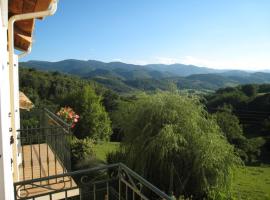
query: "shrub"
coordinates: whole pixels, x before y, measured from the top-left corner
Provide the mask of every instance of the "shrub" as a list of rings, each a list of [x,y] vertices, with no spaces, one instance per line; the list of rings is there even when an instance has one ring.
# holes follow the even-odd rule
[[[88,138],[82,139],[77,139],[76,137],[72,137],[74,138],[71,138],[70,143],[72,159],[72,164],[75,165],[80,161],[82,161],[89,158],[94,156],[94,152],[93,148],[94,146],[94,142],[92,139]]]

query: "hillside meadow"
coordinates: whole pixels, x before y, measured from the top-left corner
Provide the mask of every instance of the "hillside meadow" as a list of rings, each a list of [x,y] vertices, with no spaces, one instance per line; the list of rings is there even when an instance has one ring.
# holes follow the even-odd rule
[[[236,200],[270,200],[270,166],[245,166],[236,170],[235,169],[232,187],[233,189],[233,195]],[[119,148],[120,144],[119,142],[106,142],[104,143],[96,144],[94,147],[94,151],[97,158],[105,162],[106,162],[106,156],[110,153],[115,151]]]

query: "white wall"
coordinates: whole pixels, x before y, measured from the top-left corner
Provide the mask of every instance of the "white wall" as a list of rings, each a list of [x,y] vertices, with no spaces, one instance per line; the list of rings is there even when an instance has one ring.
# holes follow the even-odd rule
[[[14,199],[12,171],[11,158],[12,153],[11,149],[10,140],[11,133],[9,132],[10,124],[9,111],[10,113],[9,90],[9,83],[8,76],[9,78],[7,60],[8,56],[7,51],[7,9],[7,0],[1,0],[0,3],[1,8],[0,11],[1,20],[0,21],[0,200],[12,200]]]
[[[14,55],[14,61],[15,67],[13,68],[14,76],[14,98],[15,116],[15,130],[19,130],[20,128],[20,116],[19,97],[19,73],[18,56],[16,55]],[[16,139],[19,138],[19,132],[16,131],[14,139],[15,139],[15,141],[14,145],[16,145],[16,147],[17,165],[15,166],[18,174],[18,177],[16,178],[19,178],[19,166],[22,162],[21,147],[21,145],[20,140]]]
[[[6,10],[8,4],[8,0],[0,0],[0,4],[1,12],[0,10],[1,15],[0,13],[1,21],[1,25],[6,26],[7,28],[8,13],[7,15],[8,11],[7,8]]]

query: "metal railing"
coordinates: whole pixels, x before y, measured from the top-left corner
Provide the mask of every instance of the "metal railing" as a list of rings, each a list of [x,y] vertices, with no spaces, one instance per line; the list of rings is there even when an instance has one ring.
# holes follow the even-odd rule
[[[53,113],[46,109],[42,109],[31,113],[27,113],[28,119],[33,119],[35,126],[27,126],[23,127],[18,131],[18,135],[17,139],[20,143],[18,151],[19,151],[21,157],[20,174],[20,180],[29,180],[37,178],[47,177],[53,175],[62,174],[71,170],[71,162],[70,147],[69,140],[73,137],[70,131],[70,126],[57,116],[53,114]]]
[[[157,200],[161,199],[168,200],[172,200],[172,198],[163,192],[123,164],[119,163],[109,165],[101,166],[89,169],[71,172],[53,176],[14,183],[15,200],[33,199],[56,199],[101,200]]]
[[[18,139],[21,143],[19,152],[21,153],[21,160],[22,160],[20,168],[21,180],[34,179],[66,172],[66,171],[70,171],[71,167],[70,165],[71,159],[70,150],[70,146],[68,141],[71,135],[67,135],[63,128],[59,127],[49,127],[47,128],[30,128],[22,129],[18,130],[19,134]]]
[[[52,112],[46,108],[43,108],[41,123],[41,126],[46,127],[54,125],[55,126],[59,126],[63,128],[66,132],[70,133],[71,125],[67,123],[59,117]]]
[[[42,127],[59,126],[63,127],[65,130],[69,132],[71,127],[71,126],[55,114],[58,109],[58,107],[50,107],[50,109],[44,108],[35,108],[30,111],[23,111],[20,113],[21,117],[21,127],[31,126],[38,127]]]

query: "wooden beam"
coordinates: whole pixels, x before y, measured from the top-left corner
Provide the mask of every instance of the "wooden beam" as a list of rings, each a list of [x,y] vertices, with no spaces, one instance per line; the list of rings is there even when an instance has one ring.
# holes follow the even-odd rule
[[[10,0],[9,3],[9,12],[16,14],[19,14],[33,12],[37,12],[47,10],[52,1],[53,0]]]
[[[23,13],[26,13],[35,12],[35,5],[36,7],[37,0],[24,0],[23,11]]]
[[[37,0],[37,3],[35,7],[35,12],[39,11],[43,11],[48,9],[50,4],[52,3],[52,0]]]
[[[15,22],[15,28],[16,26],[17,30],[22,30],[20,31],[25,32],[29,34],[32,34],[34,26],[34,19],[29,19],[31,20],[24,20]]]
[[[24,1],[20,0],[9,0],[9,6],[8,4],[9,8],[9,12],[16,14],[21,14],[23,11],[23,7]]]
[[[14,44],[15,48],[17,48],[22,50],[27,51],[32,42],[32,37],[27,36],[16,33],[14,35]]]
[[[14,44],[15,48],[23,50],[27,50],[31,44],[32,42],[32,37],[34,28],[34,24],[35,20],[33,19],[29,19],[31,20],[24,20],[16,22],[15,21],[14,27],[15,25],[14,32]],[[9,0],[9,17],[13,16],[14,15],[26,13],[43,11],[47,10],[52,1],[53,0]]]

